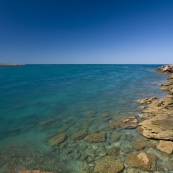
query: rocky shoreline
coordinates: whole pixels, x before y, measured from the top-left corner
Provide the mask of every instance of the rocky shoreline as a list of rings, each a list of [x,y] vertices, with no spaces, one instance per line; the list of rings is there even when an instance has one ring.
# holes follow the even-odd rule
[[[24,66],[26,64],[12,64],[0,63],[0,66]]]
[[[138,128],[136,129],[139,133],[147,138],[153,139],[160,140],[158,146],[157,144],[157,149],[158,149],[168,154],[172,154],[173,150],[173,65],[165,65],[154,70],[158,72],[168,75],[168,78],[166,82],[158,85],[161,86],[161,90],[165,90],[167,94],[166,97],[159,99],[158,100],[156,96],[149,98],[136,100],[140,103],[145,105],[142,110],[143,114],[139,114],[140,118],[145,119],[144,121],[140,123]]]

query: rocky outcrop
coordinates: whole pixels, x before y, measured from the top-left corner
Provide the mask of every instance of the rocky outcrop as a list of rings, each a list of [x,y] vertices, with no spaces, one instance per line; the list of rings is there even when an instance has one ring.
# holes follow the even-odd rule
[[[84,140],[87,142],[104,142],[105,140],[105,135],[100,133],[93,133],[95,134],[90,134],[85,137]]]
[[[173,140],[173,125],[172,127],[173,121],[173,116],[167,115],[159,115],[149,119],[148,119],[139,124],[142,130],[142,135],[148,138],[158,139],[169,140]]]
[[[163,66],[155,70],[168,75],[169,75],[169,77],[165,83],[163,84],[161,89],[167,92],[167,96],[165,98],[157,99],[155,96],[150,98],[137,100],[141,103],[143,104],[147,104],[147,108],[143,110],[143,114],[139,114],[140,117],[145,119],[147,120],[145,120],[139,124],[138,131],[139,132],[144,136],[148,138],[160,139],[165,140],[173,140],[173,126],[172,128],[173,120],[173,65],[166,65],[168,66]]]
[[[155,71],[160,72],[165,74],[169,74],[168,75],[173,73],[173,65],[165,65],[160,67],[156,69],[155,70]]]
[[[155,155],[146,153],[145,152],[142,152],[138,153],[134,153],[127,155],[126,160],[127,164],[132,167],[137,168],[138,168],[148,171],[152,171],[156,170],[156,161],[157,159]]]
[[[156,100],[157,98],[158,97],[154,96],[153,97],[141,99],[138,99],[137,102],[143,104],[149,104],[153,102],[153,100]]]
[[[100,158],[96,161],[96,165],[94,169],[94,173],[117,173],[121,172],[124,168],[124,167],[123,163],[119,161],[114,159],[114,158],[109,156],[105,156],[105,157]]]

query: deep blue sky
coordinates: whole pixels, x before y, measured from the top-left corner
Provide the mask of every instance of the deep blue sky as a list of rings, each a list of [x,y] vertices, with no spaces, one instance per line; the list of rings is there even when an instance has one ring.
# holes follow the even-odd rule
[[[0,62],[27,63],[116,63],[152,63],[157,64],[173,63],[173,0],[0,0]]]

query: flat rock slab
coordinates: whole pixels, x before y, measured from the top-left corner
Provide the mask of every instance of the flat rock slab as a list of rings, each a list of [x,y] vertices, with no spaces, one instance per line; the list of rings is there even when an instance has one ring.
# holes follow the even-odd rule
[[[173,150],[173,142],[169,141],[160,140],[158,146],[157,144],[157,149],[167,154],[172,154]]]
[[[148,138],[160,139],[167,140],[173,140],[173,116],[167,115],[159,115],[149,119],[148,119],[139,124],[140,128],[141,126],[141,131],[142,135]]]

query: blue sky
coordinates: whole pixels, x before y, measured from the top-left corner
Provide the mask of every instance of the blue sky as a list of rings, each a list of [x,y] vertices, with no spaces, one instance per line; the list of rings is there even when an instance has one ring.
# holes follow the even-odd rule
[[[158,64],[173,63],[173,0],[86,0],[14,0],[0,0],[0,62],[15,63],[66,63],[70,64],[72,63],[83,64],[98,63],[115,64],[119,63],[142,64]]]

